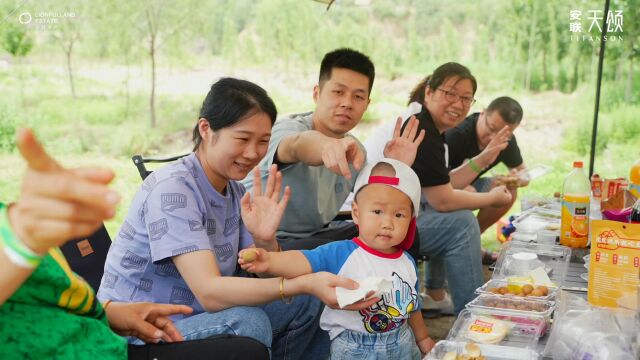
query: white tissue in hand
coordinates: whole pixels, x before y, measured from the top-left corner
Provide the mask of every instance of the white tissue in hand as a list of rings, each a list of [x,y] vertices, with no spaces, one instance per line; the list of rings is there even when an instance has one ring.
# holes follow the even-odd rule
[[[351,290],[345,288],[337,287],[336,292],[338,304],[341,308],[364,299],[368,293],[373,291],[373,295],[366,298],[378,297],[385,293],[391,292],[392,286],[392,277],[370,277],[356,280],[359,284],[359,289]]]

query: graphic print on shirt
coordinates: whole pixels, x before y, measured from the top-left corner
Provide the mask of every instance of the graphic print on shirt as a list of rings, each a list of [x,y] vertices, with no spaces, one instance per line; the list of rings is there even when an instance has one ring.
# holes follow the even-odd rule
[[[195,302],[195,297],[193,293],[188,289],[183,287],[177,286],[172,286],[171,293],[169,303],[173,304],[184,305],[191,305]]]
[[[129,240],[133,240],[136,234],[136,230],[135,229],[129,222],[125,221],[121,227],[118,235],[122,238]]]
[[[217,258],[220,263],[224,263],[225,262],[232,257],[232,256],[234,252],[233,247],[231,243],[227,242],[227,243],[220,245],[215,245],[214,248],[215,253]]]
[[[417,307],[417,295],[414,287],[405,282],[396,272],[393,272],[392,291],[383,295],[379,301],[368,308],[360,311],[365,329],[370,333],[384,333],[395,329],[403,325],[410,314]]]
[[[143,291],[149,293],[152,291],[153,285],[153,280],[144,278],[141,278],[139,284],[134,289],[129,299],[130,302],[134,300],[136,295],[138,291]]]
[[[200,221],[194,220],[189,219],[188,222],[190,230],[195,232],[204,230],[204,227]]]
[[[149,192],[153,189],[157,182],[157,180],[155,174],[152,174],[147,177],[147,178],[143,183],[142,189],[148,192]]]
[[[168,233],[168,223],[166,217],[159,220],[149,224],[149,241],[155,241],[160,240],[164,235]]]
[[[161,208],[163,212],[171,212],[177,209],[182,208],[187,208],[187,199],[185,194],[179,193],[162,193],[161,196]]]
[[[235,232],[239,227],[240,221],[240,217],[238,214],[233,214],[230,218],[225,219],[225,225],[224,230],[223,232],[224,236],[229,236]]]

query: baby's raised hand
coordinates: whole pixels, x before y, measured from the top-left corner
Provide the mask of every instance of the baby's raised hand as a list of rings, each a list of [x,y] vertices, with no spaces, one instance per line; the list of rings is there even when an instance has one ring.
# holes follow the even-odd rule
[[[238,262],[243,270],[252,273],[264,273],[268,271],[269,265],[269,253],[265,250],[261,248],[248,248],[240,251],[238,258]]]

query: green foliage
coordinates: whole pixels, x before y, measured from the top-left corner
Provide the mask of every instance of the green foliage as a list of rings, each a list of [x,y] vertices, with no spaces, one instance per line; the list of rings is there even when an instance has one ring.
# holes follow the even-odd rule
[[[6,104],[0,101],[0,152],[7,152],[11,151],[14,147],[15,137],[16,130],[20,123],[18,114],[17,114]]]
[[[5,28],[2,44],[3,48],[14,57],[25,57],[30,52],[34,45],[33,39],[28,34],[24,27],[14,25],[11,23]]]

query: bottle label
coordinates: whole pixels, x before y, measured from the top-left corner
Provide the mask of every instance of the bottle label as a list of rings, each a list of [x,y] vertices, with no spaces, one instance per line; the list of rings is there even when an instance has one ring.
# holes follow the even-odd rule
[[[571,247],[586,247],[588,242],[589,228],[589,210],[590,208],[588,196],[572,195],[564,195],[562,203],[561,233],[560,244]]]

